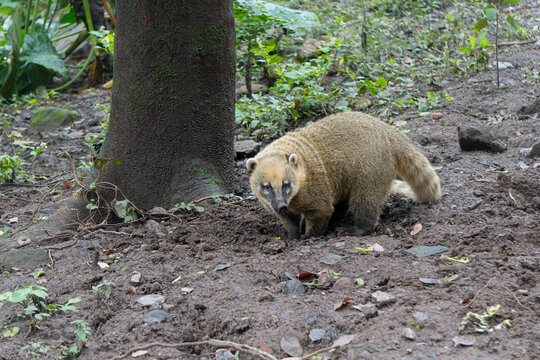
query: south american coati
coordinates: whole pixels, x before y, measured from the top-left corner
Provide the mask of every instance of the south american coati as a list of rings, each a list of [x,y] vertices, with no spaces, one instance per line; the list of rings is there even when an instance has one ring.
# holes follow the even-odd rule
[[[338,204],[345,204],[353,215],[358,235],[372,232],[377,224],[384,205],[390,193],[399,193],[421,202],[432,202],[441,198],[441,187],[439,178],[429,162],[410,140],[389,125],[374,117],[360,112],[347,112],[329,116],[296,131],[287,134],[273,142],[253,158],[247,160],[246,165],[250,175],[251,189],[265,208],[279,216],[288,233],[288,240],[300,237],[304,217],[306,234],[313,236],[323,235]],[[405,182],[396,179],[398,174]]]

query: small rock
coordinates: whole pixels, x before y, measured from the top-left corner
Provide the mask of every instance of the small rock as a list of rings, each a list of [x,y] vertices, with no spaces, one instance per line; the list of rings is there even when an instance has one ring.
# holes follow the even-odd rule
[[[160,323],[164,320],[169,318],[170,316],[168,313],[162,310],[154,310],[150,312],[144,317],[143,321],[147,323]]]
[[[334,265],[341,261],[343,257],[335,254],[329,253],[321,258],[320,261],[325,264],[328,265]]]
[[[465,151],[486,150],[484,151],[502,152],[507,148],[506,144],[500,139],[495,138],[489,129],[485,128],[480,129],[473,127],[468,127],[464,128],[458,127],[458,139],[461,150]]]
[[[252,83],[251,86],[252,94],[264,93],[268,93],[269,90],[267,86],[263,84],[257,83]],[[237,96],[248,95],[248,90],[246,85],[244,85],[237,89],[236,94]]]
[[[491,150],[496,153],[503,152],[507,149],[507,145],[505,143],[498,139],[495,140],[491,142]]]
[[[142,298],[137,299],[137,302],[143,306],[150,306],[160,304],[164,302],[166,298],[162,295],[156,294],[149,294],[151,295],[147,295],[140,297]]]
[[[533,145],[529,154],[528,153],[528,157],[533,158],[540,157],[540,142],[538,142]]]
[[[49,263],[50,261],[47,251],[40,249],[12,249],[6,253],[2,261],[2,263],[5,267],[9,269],[13,268],[26,269],[32,270],[33,269]]]
[[[310,324],[310,325],[315,323],[317,320],[318,319],[317,316],[313,316],[307,319],[308,324]]]
[[[217,349],[215,352],[215,360],[234,360],[238,359],[238,351],[234,353],[233,354],[230,350],[222,349]]]
[[[375,302],[376,306],[380,308],[381,307],[394,303],[396,301],[396,297],[393,295],[389,293],[381,291],[377,291],[372,294],[371,295],[372,301]]]
[[[72,124],[79,116],[79,114],[73,111],[54,107],[41,107],[36,109],[30,121],[29,131],[43,131],[63,128],[68,126]]]
[[[330,340],[330,338],[323,329],[312,329],[309,334],[309,337],[312,342],[318,342],[322,340]]]
[[[323,42],[317,39],[308,39],[306,40],[305,40],[301,49],[299,50],[298,55],[300,58],[305,59],[320,56],[321,52],[322,51],[318,50],[321,46]]]
[[[443,113],[438,112],[434,112],[430,114],[430,118],[434,120],[437,120],[443,117]]]
[[[234,143],[234,147],[236,155],[236,160],[244,159],[255,156],[259,152],[261,145],[253,140],[243,140],[241,141],[237,141]]]
[[[282,292],[286,295],[304,295],[305,293],[304,285],[299,280],[295,279],[291,280],[287,281],[281,282],[278,286]]]
[[[413,315],[413,317],[416,323],[420,324],[424,324],[428,319],[428,315],[426,313],[422,312],[414,312]]]
[[[455,346],[461,345],[462,346],[471,346],[475,344],[476,343],[476,339],[474,336],[470,335],[458,335],[453,338],[453,343],[454,341]]]
[[[521,155],[525,156],[529,156],[530,152],[531,152],[532,148],[521,148],[519,151]]]
[[[139,284],[141,279],[141,273],[137,271],[132,276],[130,279],[130,282],[133,284]]]
[[[378,315],[378,311],[377,307],[374,304],[370,303],[368,304],[362,305],[364,304],[353,305],[352,308],[362,312],[367,319],[374,317]]]
[[[518,162],[517,164],[517,168],[524,170],[525,169],[529,168],[529,166],[523,162]]]
[[[215,268],[214,270],[215,272],[224,270],[230,267],[232,265],[228,264],[218,264]]]
[[[412,329],[408,328],[404,328],[402,334],[405,338],[412,341],[416,340],[417,336],[415,332]]]
[[[290,356],[294,357],[298,357],[302,356],[303,352],[303,349],[300,343],[299,339],[294,336],[285,336],[287,337],[282,337],[280,341],[280,346],[282,350]]]
[[[499,69],[499,70],[503,70],[509,68],[513,68],[513,66],[510,62],[506,62],[500,61],[496,63],[498,64],[497,65]]]
[[[332,287],[333,292],[334,291],[340,291],[352,289],[354,286],[354,281],[350,278],[346,277],[342,277],[337,280],[336,281]]]
[[[166,231],[165,231],[163,226],[156,221],[154,220],[149,220],[145,222],[144,227],[149,233],[151,233],[155,234],[160,237],[162,237],[166,235]]]
[[[437,254],[443,252],[447,251],[450,249],[448,247],[444,246],[415,246],[406,250],[405,251],[420,258],[421,258]]]
[[[317,280],[318,288],[321,289],[329,289],[335,281],[335,278],[327,272],[324,272],[319,276]]]

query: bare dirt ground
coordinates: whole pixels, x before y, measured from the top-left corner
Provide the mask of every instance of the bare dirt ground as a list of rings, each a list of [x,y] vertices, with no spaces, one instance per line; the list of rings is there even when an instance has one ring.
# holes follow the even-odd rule
[[[19,326],[19,334],[0,337],[0,359],[15,359],[23,345],[39,342],[51,348],[39,358],[55,358],[61,345],[69,346],[74,343],[75,320],[84,319],[93,331],[79,357],[83,359],[130,357],[131,349],[154,342],[169,344],[215,339],[254,346],[281,358],[288,356],[281,348],[292,342],[291,354],[300,349],[304,355],[326,348],[345,335],[355,335],[347,345],[319,353],[317,359],[539,359],[539,320],[540,160],[525,156],[520,149],[529,147],[540,138],[538,120],[540,109],[538,83],[523,81],[530,59],[540,59],[539,43],[510,47],[504,58],[514,66],[501,72],[504,89],[496,90],[494,69],[470,78],[449,77],[439,85],[455,99],[432,112],[442,113],[441,119],[404,112],[397,120],[419,146],[436,168],[443,184],[443,199],[432,205],[419,204],[398,196],[390,196],[375,235],[352,237],[341,234],[339,225],[324,237],[285,241],[283,229],[277,218],[267,213],[251,196],[242,162],[237,161],[240,200],[202,203],[207,211],[198,215],[183,215],[167,219],[151,218],[133,223],[84,229],[66,239],[48,238],[1,255],[0,293],[39,283],[48,289],[50,302],[63,304],[71,298],[82,297],[77,312],[60,313],[37,323],[40,327],[28,334],[29,323],[18,315],[23,309],[17,304],[0,307],[1,332]],[[68,159],[55,155],[66,150],[78,161],[91,159],[93,151],[81,144],[85,135],[100,132],[98,123],[105,115],[94,105],[107,103],[110,92],[93,90],[81,95],[61,95],[53,104],[78,111],[82,118],[70,129],[33,134],[26,132],[33,109],[25,108],[15,115],[12,126],[36,144],[48,142],[48,150],[36,158],[28,172],[40,175],[33,185],[0,184],[0,229],[10,227],[14,232],[26,228],[38,206],[36,218],[52,213],[54,204],[75,190],[65,188],[62,181],[72,178]],[[499,131],[508,148],[499,154],[486,151],[460,151],[456,127],[474,126]],[[204,344],[187,347],[154,346],[136,354],[142,359],[226,359],[226,352],[216,355],[216,349],[232,347]],[[496,315],[488,323],[489,331],[458,339],[458,329],[467,312],[483,314],[488,306],[501,305]],[[423,258],[406,251],[419,246],[445,246],[449,250]],[[91,288],[111,281],[110,297],[105,299]],[[148,294],[163,295],[154,305],[142,306],[137,300]],[[146,317],[153,310],[165,311],[166,320],[150,323]],[[34,249],[29,261],[10,262],[10,256]],[[512,326],[497,331],[492,328],[507,318]],[[107,268],[92,266],[96,253]],[[301,287],[296,276],[307,271],[320,275],[300,277]],[[32,275],[41,268],[46,276],[36,280]],[[361,251],[376,243],[382,251]],[[422,224],[422,230],[411,236],[415,224]],[[347,304],[336,310],[335,306],[350,297]],[[241,351],[240,359],[256,358]],[[363,287],[354,282],[357,278],[363,279]],[[376,298],[382,291],[389,299]]]

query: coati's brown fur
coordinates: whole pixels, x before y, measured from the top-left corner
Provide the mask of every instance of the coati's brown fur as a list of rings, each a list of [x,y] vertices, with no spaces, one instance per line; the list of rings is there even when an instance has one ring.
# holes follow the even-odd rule
[[[383,207],[390,193],[398,192],[421,202],[433,202],[441,197],[440,180],[428,161],[409,139],[387,124],[367,114],[356,112],[350,112],[329,116],[310,125],[288,134],[270,144],[257,155],[246,162],[250,177],[251,188],[264,207],[278,215],[286,228],[289,240],[301,235],[302,215],[305,219],[306,233],[312,236],[319,236],[324,233],[337,205],[346,204],[353,215],[357,228],[361,234],[369,233],[376,227]],[[395,179],[399,175],[407,184]]]

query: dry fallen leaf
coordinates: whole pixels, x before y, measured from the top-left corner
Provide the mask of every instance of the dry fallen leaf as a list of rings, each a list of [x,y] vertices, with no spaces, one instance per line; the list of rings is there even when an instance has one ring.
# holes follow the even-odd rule
[[[346,345],[350,343],[356,336],[357,335],[345,335],[340,337],[331,345],[334,347],[338,347]]]
[[[403,120],[398,120],[393,123],[399,126],[405,126],[407,123],[407,121]]]
[[[145,355],[149,352],[146,350],[139,350],[134,352],[130,355],[134,358]]]
[[[101,262],[99,262],[97,263],[100,268],[104,269],[109,268],[109,265],[107,263]]]
[[[17,223],[19,219],[17,218],[19,217],[13,217],[9,219],[8,222],[10,224]]]
[[[188,294],[190,293],[195,289],[187,287],[183,287],[182,289],[181,287],[181,290],[183,294]]]
[[[413,229],[410,234],[414,236],[415,235],[419,233],[423,228],[422,224],[420,223],[416,223],[418,224],[414,225]]]
[[[344,306],[351,301],[354,301],[354,298],[346,297],[340,302],[335,303],[334,306],[334,310],[336,311],[343,307]]]

